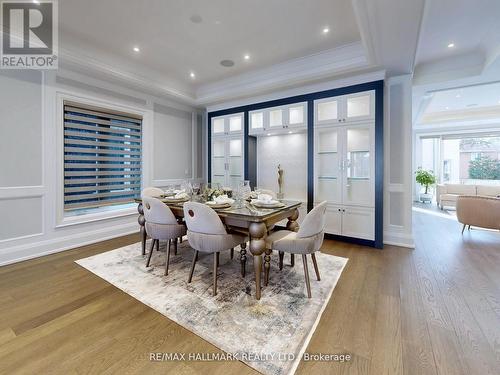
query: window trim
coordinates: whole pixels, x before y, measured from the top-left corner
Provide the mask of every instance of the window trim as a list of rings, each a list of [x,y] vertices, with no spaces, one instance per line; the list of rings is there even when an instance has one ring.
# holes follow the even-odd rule
[[[99,212],[90,212],[85,214],[72,216],[66,216],[64,212],[64,102],[75,102],[85,105],[92,106],[108,110],[111,112],[123,112],[142,117],[142,127],[141,131],[142,137],[141,162],[141,189],[143,188],[147,175],[146,169],[145,165],[149,165],[149,160],[143,150],[149,145],[147,128],[150,120],[150,110],[132,106],[114,101],[77,94],[61,90],[56,92],[56,110],[55,121],[57,129],[56,144],[56,180],[55,184],[56,196],[56,219],[55,228],[57,228],[110,219],[129,216],[138,214],[135,207]]]

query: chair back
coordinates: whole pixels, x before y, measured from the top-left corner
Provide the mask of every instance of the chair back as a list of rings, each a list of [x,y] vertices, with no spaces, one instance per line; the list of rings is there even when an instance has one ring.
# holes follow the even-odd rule
[[[159,197],[164,194],[164,191],[162,189],[155,187],[146,187],[148,188],[144,188],[141,193],[141,198],[148,197]]]
[[[184,219],[189,231],[204,234],[228,234],[221,220],[215,211],[211,208],[204,204],[195,202],[186,202],[183,207],[184,213]]]
[[[302,223],[297,233],[297,237],[302,238],[306,237],[310,237],[320,233],[324,230],[325,224],[325,215],[327,203],[326,201],[323,201],[314,208],[307,214]]]
[[[174,215],[168,206],[158,199],[150,197],[143,197],[143,209],[146,223],[163,224],[177,224],[177,221]]]

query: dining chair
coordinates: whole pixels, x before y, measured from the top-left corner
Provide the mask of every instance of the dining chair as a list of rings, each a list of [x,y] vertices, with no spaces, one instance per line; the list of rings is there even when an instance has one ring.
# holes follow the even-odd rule
[[[152,241],[149,255],[147,260],[146,267],[149,267],[155,244],[156,242],[157,250],[159,250],[159,242],[164,240],[168,241],[165,268],[165,275],[168,275],[169,262],[170,256],[170,248],[173,241],[175,248],[177,247],[177,238],[186,234],[186,226],[178,223],[176,218],[168,206],[158,199],[151,197],[143,197],[143,207],[145,219],[146,221],[145,226],[147,234],[151,237]]]
[[[286,230],[277,231],[269,235],[266,239],[266,246],[268,250],[279,250],[279,263],[280,271],[283,267],[283,255],[285,251],[292,254],[301,254],[303,262],[308,298],[311,298],[311,292],[307,260],[307,255],[311,255],[318,282],[320,280],[320,276],[315,254],[321,248],[324,237],[325,215],[327,202],[323,201],[307,214],[297,232]],[[269,270],[266,268],[265,281],[266,285],[268,284],[269,274]]]
[[[217,213],[211,208],[204,204],[195,202],[186,202],[183,207],[185,220],[187,227],[187,236],[190,246],[195,250],[187,283],[191,283],[199,252],[213,254],[213,296],[217,295],[217,269],[219,261],[219,255],[220,251],[229,250],[240,244],[246,243],[247,239],[245,236],[237,234],[229,234]]]
[[[163,195],[164,193],[165,192],[161,189],[156,187],[146,187],[148,188],[144,188],[141,193],[141,198],[148,197],[155,197],[157,198]]]

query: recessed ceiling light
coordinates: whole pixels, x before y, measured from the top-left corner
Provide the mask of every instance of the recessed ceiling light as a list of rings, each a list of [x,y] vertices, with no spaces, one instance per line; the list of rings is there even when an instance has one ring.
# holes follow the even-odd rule
[[[324,27],[323,30],[324,35],[325,34],[329,33],[330,30],[329,27]]]
[[[456,45],[452,42],[450,43],[449,43],[447,47],[450,48],[456,47],[454,46]]]
[[[140,51],[139,47],[135,46],[134,48],[133,46],[133,51],[136,52],[140,52]]]
[[[190,76],[193,80],[195,77],[195,73],[194,72],[190,72]]]
[[[33,0],[32,2],[35,4],[40,4],[39,0]]]
[[[216,20],[214,23],[217,25],[220,25],[221,23],[221,21],[220,20]]]
[[[461,96],[462,95],[458,94],[457,93],[456,98],[460,98]]]
[[[267,136],[271,136],[271,134],[269,133],[267,133]]]
[[[447,110],[451,109],[447,106],[444,108]]]
[[[249,60],[250,59],[250,55],[249,54],[245,54],[244,57],[245,60]]]
[[[225,59],[225,60],[220,61],[220,64],[225,67],[231,67],[235,65],[234,61],[232,60]]]
[[[288,134],[292,134],[292,131],[288,131]]]

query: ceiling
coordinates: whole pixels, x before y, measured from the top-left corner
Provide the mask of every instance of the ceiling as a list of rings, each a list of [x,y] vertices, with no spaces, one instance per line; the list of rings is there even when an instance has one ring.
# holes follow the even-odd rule
[[[150,0],[146,1],[128,0],[64,0],[59,3],[61,48],[69,50],[83,46],[102,57],[107,56],[109,64],[114,64],[112,56],[163,75],[167,76],[181,87],[187,90],[253,70],[360,41],[360,36],[350,0],[282,0],[278,1],[260,0]],[[225,59],[233,60],[235,65],[231,67],[222,67],[219,62]],[[140,47],[140,52],[133,52],[133,46]],[[322,32],[325,27],[330,28],[328,33]],[[192,71],[195,75],[194,79],[189,76]],[[249,55],[249,60],[244,59],[245,54]]]
[[[498,19],[500,15],[500,0],[427,0],[421,30],[414,77],[413,96],[413,125],[436,123],[463,124],[467,122],[476,124],[484,120],[500,119],[500,84],[495,82],[500,82],[500,23]]]

